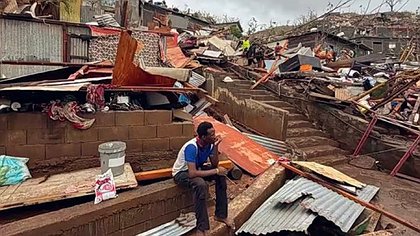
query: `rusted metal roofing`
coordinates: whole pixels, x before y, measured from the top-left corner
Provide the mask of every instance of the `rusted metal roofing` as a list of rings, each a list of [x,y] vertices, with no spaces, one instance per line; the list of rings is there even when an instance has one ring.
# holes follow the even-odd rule
[[[285,142],[279,140],[273,139],[266,137],[248,133],[244,133],[243,131],[243,134],[247,136],[253,140],[254,141],[260,144],[266,148],[268,150],[276,154],[280,157],[284,155],[288,152],[287,150],[287,146]]]
[[[356,220],[365,208],[361,205],[350,200],[341,195],[330,190],[314,182],[302,177],[298,177],[289,181],[279,190],[269,198],[266,202],[262,204],[246,223],[236,233],[248,233],[256,235],[285,231],[291,231],[306,232],[309,227],[317,216],[322,216],[336,224],[344,232],[348,232]],[[368,185],[358,192],[357,197],[362,200],[369,201],[375,196],[379,188]]]
[[[194,125],[197,127],[201,122],[206,121],[212,123],[216,131],[216,134],[221,136],[223,140],[220,144],[219,151],[224,154],[237,165],[255,177],[260,174],[270,167],[279,158],[274,154],[262,146],[233,128],[226,125],[208,116],[198,116],[194,118]]]
[[[180,225],[179,220],[174,220],[168,223],[159,226],[150,230],[137,235],[138,236],[181,236],[189,232],[195,228],[196,226],[196,221],[195,217],[191,217],[193,218],[185,219]]]

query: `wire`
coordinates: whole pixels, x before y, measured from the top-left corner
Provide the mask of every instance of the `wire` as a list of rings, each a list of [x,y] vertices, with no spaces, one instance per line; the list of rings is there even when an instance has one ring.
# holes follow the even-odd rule
[[[409,2],[411,0],[407,0],[396,12],[398,12],[404,8]]]

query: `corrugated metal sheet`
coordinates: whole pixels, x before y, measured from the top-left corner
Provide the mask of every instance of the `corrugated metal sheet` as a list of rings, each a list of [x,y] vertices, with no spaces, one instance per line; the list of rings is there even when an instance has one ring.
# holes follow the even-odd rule
[[[265,234],[272,232],[291,231],[296,231],[305,232],[316,217],[318,215],[322,216],[339,226],[343,232],[348,232],[353,224],[363,211],[364,207],[314,182],[304,178],[298,177],[289,181],[266,201],[237,232],[238,233]],[[368,202],[375,196],[379,189],[378,187],[368,185],[358,193],[358,198]],[[260,219],[274,219],[267,222]]]
[[[192,230],[196,227],[196,221],[195,217],[185,222],[185,224],[181,225],[175,220],[165,224],[159,226],[155,228],[137,235],[138,236],[181,236],[187,233]]]
[[[89,39],[85,38],[71,37],[70,40],[70,62],[75,63],[85,63],[89,61],[89,53],[88,55],[89,47]],[[68,33],[71,35],[86,36],[90,36],[91,32],[89,28],[85,27],[81,27],[69,26],[68,29]]]
[[[62,46],[63,42],[62,26],[37,22],[25,21],[0,18],[0,40],[1,60],[49,61],[56,62],[62,62],[63,54]],[[8,77],[12,77],[31,73],[44,71],[48,69],[53,69],[52,67],[42,66],[31,66],[9,65],[0,65],[0,73],[5,75]]]
[[[63,25],[59,24],[51,24],[33,21],[27,21],[15,19],[10,19],[0,18],[0,60],[44,61],[53,62],[63,62]],[[0,65],[0,74],[3,74],[9,78],[54,69],[61,67],[41,66],[13,65]],[[70,38],[70,55],[79,57],[70,61],[73,62],[85,62],[88,60],[80,59],[82,57],[88,58],[88,48],[89,42],[80,38]],[[86,27],[68,26],[68,33],[78,35],[90,35],[90,29]]]
[[[192,70],[192,75],[189,80],[188,82],[192,85],[196,87],[200,87],[201,85],[205,83],[206,79],[205,77],[193,71]]]
[[[287,150],[287,146],[285,142],[278,140],[269,138],[262,136],[257,135],[248,133],[243,133],[254,141],[258,143],[263,146],[270,151],[280,156],[282,156],[288,152]]]

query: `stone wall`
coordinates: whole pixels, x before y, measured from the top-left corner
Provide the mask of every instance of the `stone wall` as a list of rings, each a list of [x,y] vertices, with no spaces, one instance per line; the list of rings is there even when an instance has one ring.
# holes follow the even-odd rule
[[[62,122],[49,119],[46,113],[14,113],[0,114],[0,154],[30,158],[28,165],[32,174],[36,176],[40,174],[50,174],[100,166],[98,148],[99,144],[109,141],[124,141],[127,145],[127,162],[148,164],[140,159],[149,158],[152,163],[162,157],[166,163],[165,167],[170,167],[175,159],[176,153],[184,143],[194,136],[194,127],[192,122],[172,122],[172,111],[166,111],[152,110],[154,111],[105,112],[83,117],[97,118],[94,124],[89,130],[78,130],[72,127],[70,123],[66,121]],[[152,154],[155,152],[166,153],[166,155]],[[135,171],[139,171],[139,166],[134,166]]]
[[[94,205],[93,201],[56,211],[35,216],[25,219],[12,222],[1,226],[2,235],[41,235],[45,236],[50,235],[63,235],[116,236],[135,235],[170,221],[174,219],[180,215],[181,211],[190,212],[193,202],[190,191],[186,189],[176,186],[172,179],[147,186],[141,186],[134,190],[120,193],[117,198]]]

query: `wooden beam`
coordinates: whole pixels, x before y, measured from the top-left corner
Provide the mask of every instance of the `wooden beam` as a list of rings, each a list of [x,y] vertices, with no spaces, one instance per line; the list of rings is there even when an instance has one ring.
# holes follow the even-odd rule
[[[136,176],[137,181],[156,180],[165,178],[169,178],[172,177],[172,168],[164,168],[166,169],[161,169],[157,170],[147,171],[135,173],[135,178]],[[234,166],[233,163],[229,160],[224,160],[226,161],[221,161],[219,162],[219,166],[226,168],[227,170],[231,170]]]

